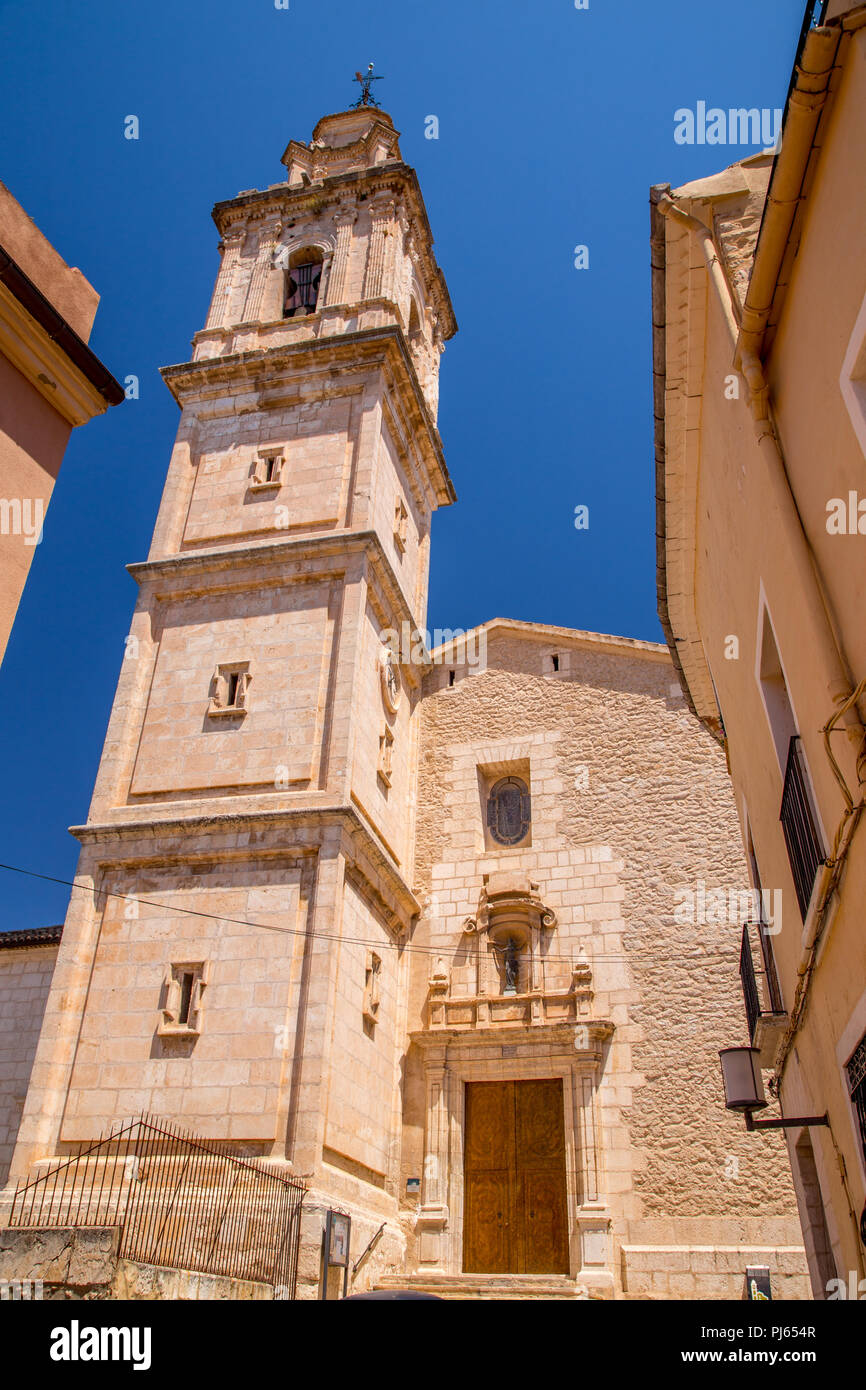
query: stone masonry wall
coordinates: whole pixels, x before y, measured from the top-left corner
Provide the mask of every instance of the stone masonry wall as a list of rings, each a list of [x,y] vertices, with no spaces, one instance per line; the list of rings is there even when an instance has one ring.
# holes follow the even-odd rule
[[[57,945],[0,949],[0,1188],[6,1182],[39,1035],[57,953]]]
[[[738,973],[739,921],[710,926],[675,921],[678,892],[699,885],[746,891],[749,883],[723,755],[685,708],[668,656],[661,647],[582,644],[557,628],[519,634],[494,627],[488,636],[487,669],[474,674],[461,667],[450,689],[448,664],[435,668],[426,681],[418,811],[417,890],[430,901],[429,922],[448,911],[446,869],[465,859],[480,874],[503,856],[485,851],[481,797],[454,783],[455,762],[468,747],[527,742],[545,772],[539,785],[533,777],[533,840],[524,865],[539,881],[541,898],[557,897],[559,942],[580,938],[597,973],[602,966],[614,988],[631,987],[630,1003],[612,1013],[618,1026],[606,1072],[605,1124],[619,1154],[628,1151],[631,1171],[607,1174],[620,1218],[722,1218],[793,1217],[796,1207],[784,1145],[777,1135],[748,1135],[741,1120],[724,1111],[717,1048],[744,1040],[745,1022]],[[619,886],[581,897],[555,876],[574,862],[581,847],[605,847]],[[417,966],[409,1027],[421,1027],[427,963]],[[420,1120],[410,1091],[407,1141],[412,1146]],[[622,1048],[630,1049],[630,1063],[615,1060]],[[559,673],[552,671],[551,653],[559,653]],[[521,861],[519,850],[510,850],[515,868]],[[721,1226],[709,1243],[724,1239]],[[629,1239],[643,1243],[637,1227]]]

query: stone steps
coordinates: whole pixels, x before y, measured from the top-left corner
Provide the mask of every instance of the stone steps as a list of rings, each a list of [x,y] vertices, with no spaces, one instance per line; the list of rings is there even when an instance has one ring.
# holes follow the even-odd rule
[[[377,1290],[409,1289],[415,1292],[432,1293],[444,1299],[459,1300],[558,1300],[569,1299],[587,1300],[589,1296],[586,1288],[567,1276],[546,1275],[466,1274],[451,1275],[429,1274],[383,1275],[375,1286]]]

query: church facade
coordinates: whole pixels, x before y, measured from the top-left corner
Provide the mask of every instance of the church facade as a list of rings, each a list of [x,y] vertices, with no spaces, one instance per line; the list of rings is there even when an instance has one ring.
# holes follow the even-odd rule
[[[195,335],[191,360],[162,373],[182,413],[149,558],[130,567],[140,589],[87,823],[74,829],[82,850],[12,1163],[13,1178],[30,1174],[126,1117],[149,1112],[308,1183],[297,1289],[302,1298],[329,1292],[321,1254],[326,1212],[352,1216],[352,1288],[407,1281],[445,1293],[503,1297],[742,1297],[746,1268],[768,1268],[775,1296],[808,1297],[805,1262],[782,1142],[770,1134],[757,1146],[723,1109],[716,1048],[745,1025],[735,977],[741,922],[707,901],[738,903],[749,886],[722,754],[685,707],[667,650],[658,644],[498,619],[429,651],[424,639],[432,512],[456,500],[436,426],[440,355],[457,327],[415,173],[403,162],[391,118],[365,104],[320,120],[309,143],[288,144],[285,181],[216,205],[222,259],[205,328]]]

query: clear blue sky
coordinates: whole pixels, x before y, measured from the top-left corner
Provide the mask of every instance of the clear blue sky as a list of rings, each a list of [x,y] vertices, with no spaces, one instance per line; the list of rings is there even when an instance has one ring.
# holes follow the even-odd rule
[[[136,590],[123,566],[145,558],[179,415],[157,368],[188,359],[190,337],[203,323],[218,263],[211,205],[244,189],[276,183],[285,173],[278,160],[289,138],[309,139],[315,120],[354,101],[353,72],[373,60],[386,78],[377,91],[400,132],[403,157],[417,168],[461,331],[443,356],[439,425],[459,501],[434,519],[429,627],[468,627],[496,615],[661,640],[656,614],[648,190],[654,182],[684,183],[752,152],[744,147],[680,146],[673,139],[675,108],[783,106],[804,0],[731,0],[722,7],[683,0],[592,0],[584,12],[570,0],[363,0],[291,0],[287,11],[268,0],[149,0],[149,4],[0,0],[4,80],[0,90],[1,178],[68,262],[81,268],[102,296],[90,345],[118,378],[138,374],[142,395],[73,433],[0,676],[3,788],[0,860],[64,879],[73,877],[78,846],[65,829],[86,815]],[[63,920],[69,890],[0,871],[0,928],[18,928]],[[140,141],[122,138],[127,114],[140,117]],[[590,506],[589,531],[573,528],[577,504]],[[589,270],[573,269],[576,244],[589,246]],[[439,140],[424,139],[425,116],[439,116]]]

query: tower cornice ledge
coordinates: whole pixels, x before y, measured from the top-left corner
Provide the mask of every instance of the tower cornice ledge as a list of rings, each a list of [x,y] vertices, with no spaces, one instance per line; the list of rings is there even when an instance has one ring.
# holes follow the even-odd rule
[[[172,816],[163,820],[154,818],[152,803],[142,807],[142,816],[70,826],[68,831],[84,846],[104,846],[145,839],[153,845],[152,859],[160,857],[160,845],[174,836],[183,835],[185,842],[192,832],[205,836],[215,836],[254,829],[278,831],[300,825],[317,826],[338,825],[344,829],[352,848],[347,858],[350,868],[367,883],[391,931],[398,935],[407,929],[412,919],[421,913],[421,904],[402,875],[390,852],[367,817],[352,802],[328,806],[287,808],[271,811],[230,812],[213,815]],[[400,913],[390,910],[376,880],[378,874]],[[285,851],[293,847],[281,841],[280,848]],[[311,852],[310,845],[298,846],[305,853]],[[142,858],[139,850],[134,857],[138,861]],[[268,846],[260,844],[258,849],[265,850]]]
[[[352,552],[369,555],[375,575],[393,612],[399,620],[415,625],[416,620],[395,570],[377,532],[372,530],[342,531],[276,540],[264,540],[240,545],[227,543],[224,547],[195,550],[128,564],[126,569],[139,585],[162,578],[187,577],[212,573],[236,573],[240,568],[289,560],[340,558]]]
[[[319,356],[338,362],[342,359],[354,371],[367,359],[368,366],[386,360],[399,382],[405,400],[410,408],[410,424],[425,447],[426,460],[438,506],[449,505],[456,500],[456,493],[446,465],[441,438],[424,399],[402,330],[395,324],[266,348],[169,365],[161,369],[161,375],[178,405],[184,409],[202,401],[206,392],[219,390],[220,399],[225,397],[225,387],[240,376],[253,384],[254,389],[273,393],[276,384],[275,375],[283,365],[299,372],[307,366],[321,365],[312,359]]]

